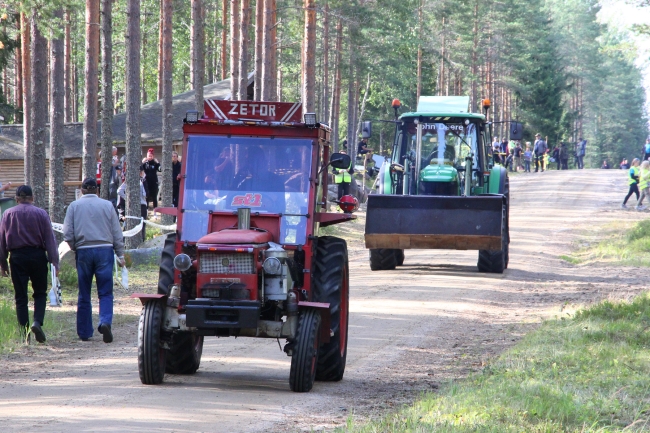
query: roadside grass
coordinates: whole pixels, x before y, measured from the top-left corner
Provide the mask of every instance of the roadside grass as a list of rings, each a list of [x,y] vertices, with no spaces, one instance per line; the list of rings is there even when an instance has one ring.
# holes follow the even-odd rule
[[[438,393],[424,395],[410,407],[366,424],[358,424],[350,417],[346,427],[336,431],[360,433],[381,432],[600,432],[637,432],[650,430],[650,340],[650,295],[643,294],[630,303],[606,301],[566,317],[545,322],[538,330],[527,335],[521,342],[488,365],[483,371],[465,380],[442,384]]]
[[[598,231],[597,237],[588,237],[578,242],[578,248],[571,255],[561,255],[560,259],[573,264],[584,264],[598,262],[606,262],[614,265],[650,267],[650,218],[636,223],[620,222],[610,223]]]
[[[47,337],[48,343],[69,343],[77,340],[76,329],[76,307],[78,292],[76,268],[66,262],[62,262],[59,274],[62,290],[63,307],[49,307],[49,298],[46,310],[45,323],[43,327]],[[16,316],[13,286],[9,278],[0,278],[0,353],[12,352],[21,346]],[[129,269],[129,288],[127,292],[114,283],[114,297],[119,297],[128,295],[137,291],[155,293],[157,289],[158,265],[152,263],[135,266]],[[117,325],[129,323],[134,323],[134,316],[126,314],[114,314],[113,323]],[[94,283],[91,292],[91,298],[94,306],[98,305],[96,287]],[[33,302],[30,302],[30,320],[33,320]],[[98,316],[93,314],[93,323],[98,324]],[[32,291],[30,282],[28,289],[30,300]],[[32,337],[32,345],[36,343]],[[48,279],[48,292],[49,288],[49,277]]]

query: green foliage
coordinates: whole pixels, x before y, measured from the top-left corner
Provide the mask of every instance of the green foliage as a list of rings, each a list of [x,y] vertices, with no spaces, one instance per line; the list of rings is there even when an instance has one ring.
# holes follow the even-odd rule
[[[352,432],[582,432],[644,431],[648,428],[647,413],[650,408],[650,380],[646,373],[650,365],[650,321],[650,297],[646,294],[629,303],[605,302],[575,314],[544,323],[540,329],[528,335],[515,347],[484,368],[482,372],[464,381],[450,382],[443,386],[438,395],[427,394],[412,406],[367,425],[356,425],[351,421],[343,431]]]

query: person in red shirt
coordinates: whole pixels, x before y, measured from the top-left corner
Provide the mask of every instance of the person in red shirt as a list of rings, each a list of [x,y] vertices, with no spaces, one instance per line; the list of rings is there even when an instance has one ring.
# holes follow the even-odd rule
[[[17,188],[16,195],[17,206],[4,211],[0,227],[0,276],[7,277],[10,273],[15,292],[16,311],[22,337],[26,341],[28,337],[27,329],[29,321],[28,302],[28,281],[32,281],[34,305],[34,321],[30,329],[39,343],[44,343],[46,338],[42,328],[44,321],[47,294],[48,262],[52,263],[58,271],[59,261],[58,249],[48,214],[43,210],[33,205],[33,195],[31,187],[26,184]],[[9,267],[6,261],[9,257]]]

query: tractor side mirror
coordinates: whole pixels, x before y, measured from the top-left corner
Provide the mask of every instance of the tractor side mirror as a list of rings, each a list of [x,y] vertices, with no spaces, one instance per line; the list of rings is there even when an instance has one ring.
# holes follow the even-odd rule
[[[330,165],[337,169],[349,169],[351,162],[351,158],[349,155],[341,153],[333,153],[330,157]]]
[[[362,124],[362,138],[371,138],[372,130],[372,122],[370,121],[364,121]]]

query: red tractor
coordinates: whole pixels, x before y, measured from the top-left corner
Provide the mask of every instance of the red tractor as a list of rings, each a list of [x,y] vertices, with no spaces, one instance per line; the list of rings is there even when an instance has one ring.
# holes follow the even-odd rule
[[[205,336],[287,339],[283,351],[291,357],[290,388],[297,392],[311,391],[314,380],[339,381],[343,377],[347,355],[349,284],[347,245],[343,239],[330,236],[318,236],[319,228],[353,219],[354,199],[348,196],[340,203],[343,213],[327,213],[328,165],[341,170],[350,166],[350,156],[330,152],[330,128],[317,122],[314,114],[307,113],[301,122],[301,104],[266,102],[205,100],[205,116],[200,119],[196,111],[189,111],[185,117],[179,207],[158,210],[177,217],[177,232],[167,236],[161,258],[157,294],[134,294],[143,302],[138,335],[138,366],[142,384],[160,384],[166,374],[194,374],[199,367]]]

